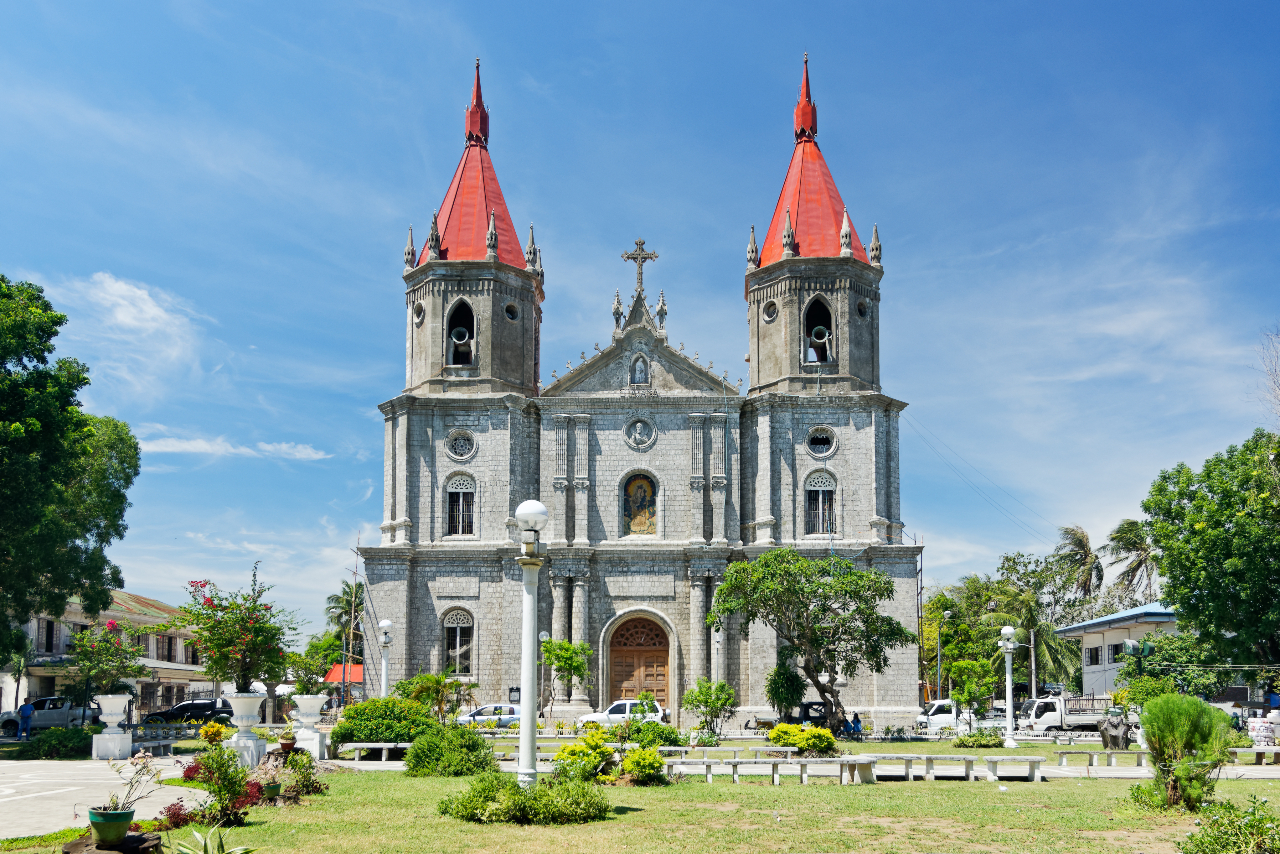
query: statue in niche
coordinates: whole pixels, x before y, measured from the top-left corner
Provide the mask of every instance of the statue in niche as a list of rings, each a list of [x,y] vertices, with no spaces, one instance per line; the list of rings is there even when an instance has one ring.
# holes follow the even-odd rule
[[[655,499],[656,489],[652,479],[642,474],[637,474],[630,477],[625,484],[625,518],[624,535],[636,534],[647,535],[656,534],[656,508]]]
[[[633,364],[631,380],[631,384],[642,385],[649,383],[649,373],[646,360],[642,357],[638,357]]]

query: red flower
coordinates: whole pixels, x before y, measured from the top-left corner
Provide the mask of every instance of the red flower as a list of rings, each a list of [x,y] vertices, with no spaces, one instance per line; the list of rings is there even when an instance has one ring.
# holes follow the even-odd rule
[[[113,631],[118,628],[117,622],[113,619],[109,619],[106,624],[107,630]]]
[[[213,600],[209,597],[206,596],[203,601],[204,606],[210,606],[213,604]]]

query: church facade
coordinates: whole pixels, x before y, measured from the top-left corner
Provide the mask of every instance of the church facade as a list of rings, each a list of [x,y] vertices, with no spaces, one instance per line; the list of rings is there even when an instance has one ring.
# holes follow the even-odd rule
[[[769,228],[761,244],[751,229],[745,278],[750,382],[746,394],[667,339],[665,293],[652,303],[643,282],[645,263],[657,257],[640,242],[623,257],[637,267],[634,293],[614,295],[612,340],[542,388],[539,341],[545,275],[532,231],[522,248],[488,153],[488,121],[477,67],[463,156],[423,247],[405,246],[406,382],[404,391],[379,407],[385,418],[384,511],[380,545],[361,548],[374,609],[396,623],[389,659],[390,681],[450,667],[486,702],[506,702],[508,687],[519,684],[522,578],[514,510],[524,499],[539,498],[551,510],[539,598],[539,631],[592,645],[591,676],[568,691],[548,683],[543,700],[555,693],[555,716],[580,714],[650,690],[678,716],[681,697],[702,675],[731,682],[741,703],[740,718],[769,711],[763,681],[776,663],[777,637],[756,626],[744,636],[735,624],[713,633],[704,621],[725,566],[785,545],[815,557],[833,552],[891,575],[897,594],[883,607],[910,629],[916,625],[918,546],[902,543],[898,461],[899,412],[907,405],[881,392],[879,359],[880,247],[877,232],[868,251],[860,244],[816,141],[817,124],[806,62],[802,91],[794,116],[796,148]],[[885,673],[851,676],[841,699],[874,726],[910,724],[918,712],[917,647],[895,650]]]

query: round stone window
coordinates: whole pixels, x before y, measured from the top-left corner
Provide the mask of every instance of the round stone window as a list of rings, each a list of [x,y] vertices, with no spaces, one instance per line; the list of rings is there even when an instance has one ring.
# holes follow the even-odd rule
[[[413,308],[413,315],[414,323],[420,326],[425,319],[426,312],[424,304],[421,302],[417,302]]]
[[[836,435],[833,429],[827,426],[818,426],[810,429],[806,441],[806,450],[813,456],[817,458],[824,458],[829,456],[835,451],[837,444]]]
[[[514,304],[507,304],[504,310],[507,319],[514,322],[518,320],[519,316],[519,308]]]
[[[778,307],[775,301],[771,300],[764,305],[763,310],[764,319],[768,322],[772,322],[778,315]]]
[[[446,453],[455,460],[462,461],[468,460],[475,454],[477,447],[476,439],[470,431],[463,429],[455,429],[448,434],[445,447]]]
[[[866,301],[859,301],[857,305],[857,312],[859,316],[863,318],[867,317],[868,313],[868,307]]]

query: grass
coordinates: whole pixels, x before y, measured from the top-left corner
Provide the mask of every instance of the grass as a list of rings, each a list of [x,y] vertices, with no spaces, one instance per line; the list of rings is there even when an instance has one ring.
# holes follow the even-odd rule
[[[1188,816],[1149,814],[1129,805],[1126,792],[1133,781],[1106,779],[1058,779],[1040,784],[1008,782],[1004,793],[995,784],[942,781],[841,787],[824,780],[803,787],[792,777],[776,788],[764,782],[687,781],[663,788],[608,788],[614,812],[606,821],[580,826],[544,828],[474,825],[437,815],[435,806],[441,797],[465,788],[468,779],[409,778],[395,772],[362,772],[327,775],[331,791],[292,808],[253,808],[249,826],[229,831],[228,844],[301,854],[426,851],[477,854],[517,851],[527,854],[597,854],[601,851],[632,850],[646,854],[792,851],[893,853],[922,851],[1083,852],[1090,854],[1174,854],[1174,843],[1191,828]],[[1276,794],[1276,788],[1261,780],[1219,782],[1219,797],[1243,802],[1248,794]],[[3,842],[4,850],[49,850],[50,842],[22,846]],[[175,832],[175,839],[189,839],[188,829]]]
[[[23,837],[0,840],[0,851],[10,851],[45,850],[51,848],[58,850],[66,843],[77,840],[88,832],[88,827],[78,827],[66,829],[43,835]],[[154,831],[160,822],[154,821],[139,822],[143,831]]]

